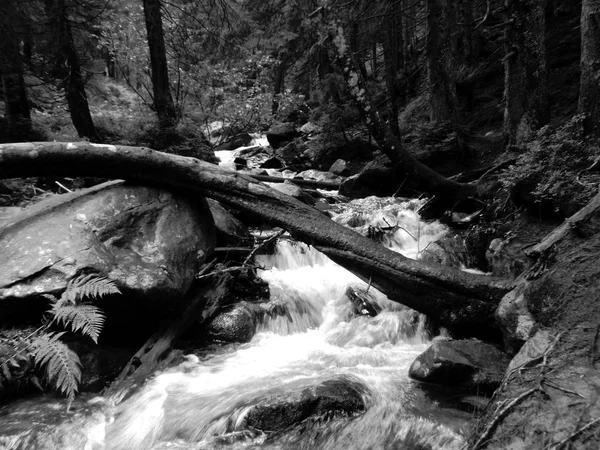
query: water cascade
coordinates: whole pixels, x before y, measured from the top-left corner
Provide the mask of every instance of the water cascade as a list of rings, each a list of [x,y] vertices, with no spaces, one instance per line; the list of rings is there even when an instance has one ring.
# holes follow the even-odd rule
[[[286,313],[263,320],[254,338],[247,344],[226,347],[220,352],[208,357],[188,356],[186,362],[156,375],[141,390],[115,407],[107,406],[104,399],[79,399],[74,408],[93,410],[78,422],[72,421],[56,427],[42,448],[59,448],[67,450],[268,449],[370,449],[397,448],[458,449],[465,444],[460,431],[469,416],[455,410],[442,408],[407,376],[409,366],[418,354],[425,350],[431,337],[427,333],[423,317],[387,298],[315,250],[303,244],[284,239],[278,243],[274,255],[260,256],[261,276],[270,284],[271,300],[282,305]],[[266,398],[283,395],[333,380],[359,386],[365,411],[356,415],[324,417],[319,420],[306,421],[292,429],[272,434],[245,426],[247,415],[254,405]],[[369,198],[345,204],[335,215],[335,220],[359,230],[385,228],[390,231],[382,237],[383,244],[412,258],[445,233],[443,225],[421,223],[415,210],[419,202]],[[382,311],[375,317],[357,314],[346,294],[348,286],[367,291]],[[0,429],[6,429],[13,420],[27,420],[23,409],[37,410],[41,405],[27,401],[20,404],[22,415],[0,415]]]

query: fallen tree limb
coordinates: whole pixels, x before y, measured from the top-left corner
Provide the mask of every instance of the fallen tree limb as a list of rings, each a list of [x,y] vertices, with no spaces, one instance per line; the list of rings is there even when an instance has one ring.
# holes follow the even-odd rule
[[[337,182],[330,182],[313,180],[309,180],[298,178],[293,178],[277,177],[265,175],[259,175],[249,174],[247,175],[259,181],[268,182],[278,183],[282,183],[288,181],[301,186],[319,189],[336,190],[340,188],[341,183]]]
[[[600,193],[598,193],[588,204],[573,215],[565,220],[563,224],[554,230],[543,239],[540,243],[529,249],[525,252],[528,257],[536,259],[548,251],[551,247],[559,242],[567,236],[571,231],[580,229],[583,223],[595,214],[600,208]]]
[[[112,399],[114,404],[118,404],[133,387],[141,385],[148,377],[154,373],[172,347],[172,343],[188,329],[198,319],[206,320],[214,314],[228,292],[227,286],[232,276],[228,274],[219,277],[217,282],[203,287],[190,295],[184,307],[164,323],[158,331],[151,336],[129,361],[119,375],[105,392],[104,396]]]
[[[109,178],[122,178],[138,183],[161,186],[215,199],[260,218],[264,221],[287,230],[294,238],[313,246],[361,278],[388,295],[391,299],[430,316],[458,334],[484,337],[497,334],[494,312],[501,297],[511,289],[511,282],[467,273],[439,265],[410,260],[333,221],[315,209],[246,176],[196,159],[158,152],[146,148],[78,143],[40,142],[40,143],[0,144],[0,178],[52,175],[89,176]]]

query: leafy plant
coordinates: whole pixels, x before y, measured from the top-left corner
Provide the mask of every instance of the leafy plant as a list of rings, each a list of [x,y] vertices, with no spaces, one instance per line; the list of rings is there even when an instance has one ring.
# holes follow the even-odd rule
[[[112,280],[93,274],[79,276],[69,281],[65,290],[59,299],[52,295],[44,295],[53,303],[48,312],[50,317],[43,325],[25,337],[18,337],[7,344],[14,350],[11,355],[0,363],[0,389],[10,385],[18,387],[27,381],[41,388],[43,384],[49,385],[68,398],[70,404],[77,393],[81,377],[81,363],[78,355],[61,340],[67,331],[56,332],[50,331],[51,327],[58,326],[91,338],[96,344],[103,327],[105,318],[101,309],[89,303],[88,300],[121,293]],[[42,384],[38,379],[36,369],[43,369]]]

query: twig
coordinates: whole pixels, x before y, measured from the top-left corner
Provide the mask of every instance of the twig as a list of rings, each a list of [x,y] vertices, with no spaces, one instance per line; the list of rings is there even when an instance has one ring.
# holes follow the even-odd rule
[[[211,277],[211,276],[224,273],[236,272],[237,271],[247,270],[249,266],[245,264],[241,266],[235,266],[221,269],[217,269],[212,272],[196,276],[196,279],[199,280]],[[253,268],[258,269],[262,269],[262,267],[254,266],[252,266]]]
[[[285,230],[280,230],[279,232],[273,235],[259,244],[259,245],[254,248],[246,258],[243,263],[243,266],[246,266],[248,263],[253,257],[259,249],[265,246],[274,240],[275,240],[285,233]]]
[[[56,184],[61,188],[65,190],[65,191],[69,193],[73,192],[73,191],[69,189],[59,182],[57,181],[55,181],[55,185]]]
[[[535,392],[539,389],[537,386],[526,391],[511,401],[498,412],[493,419],[486,428],[481,436],[473,446],[472,450],[477,450],[488,440],[491,433],[498,424],[504,417],[513,407],[524,399],[528,396]]]

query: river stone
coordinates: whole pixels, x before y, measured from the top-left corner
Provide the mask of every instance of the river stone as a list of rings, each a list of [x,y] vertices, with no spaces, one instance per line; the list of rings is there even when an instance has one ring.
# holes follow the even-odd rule
[[[241,302],[226,307],[222,309],[216,315],[207,325],[207,335],[210,340],[229,343],[245,343],[250,341],[253,337],[256,331],[258,319],[257,314],[257,308],[245,302]]]
[[[159,310],[181,299],[190,287],[200,266],[213,251],[215,240],[214,223],[206,201],[202,198],[188,199],[160,189],[130,185],[117,181],[68,194],[52,197],[36,204],[11,219],[0,231],[0,311],[9,304],[26,311],[29,304],[42,294],[58,294],[64,290],[68,281],[79,274],[91,272],[100,274],[114,281],[124,294],[123,298],[143,300],[145,310]]]
[[[250,408],[245,419],[248,427],[264,431],[280,431],[288,429],[309,418],[331,418],[337,416],[349,416],[364,411],[365,407],[363,396],[365,389],[361,384],[345,379],[328,380],[316,386],[306,387],[265,399]]]
[[[276,124],[270,127],[266,133],[266,137],[269,143],[273,149],[277,149],[284,146],[296,138],[302,136],[291,123],[282,123],[280,124]]]
[[[535,319],[529,309],[528,292],[531,283],[521,276],[517,281],[514,289],[506,294],[501,300],[495,314],[502,333],[505,347],[512,354],[516,353],[523,345],[526,341],[532,337],[539,328]]]
[[[456,386],[486,392],[490,392],[496,389],[500,384],[510,361],[509,356],[491,345],[481,341],[474,340],[439,340],[434,342],[425,352],[418,356],[409,369],[409,376],[415,380],[450,386]]]
[[[248,228],[237,219],[217,201],[211,199],[207,199],[215,224],[217,241],[217,245],[222,247],[229,246],[245,246],[252,243],[252,239],[249,232]]]

